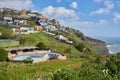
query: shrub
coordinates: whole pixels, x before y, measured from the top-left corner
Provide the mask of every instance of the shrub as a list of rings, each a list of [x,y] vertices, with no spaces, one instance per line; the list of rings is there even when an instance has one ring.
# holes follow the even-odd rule
[[[36,46],[37,47],[41,50],[46,50],[47,48],[43,42],[39,42]]]
[[[33,59],[29,57],[29,58],[23,60],[24,63],[32,63],[33,61]]]
[[[84,50],[85,46],[83,43],[80,43],[74,47],[79,50],[81,52]]]
[[[6,51],[2,48],[0,48],[0,61],[6,61],[8,58],[8,52]]]

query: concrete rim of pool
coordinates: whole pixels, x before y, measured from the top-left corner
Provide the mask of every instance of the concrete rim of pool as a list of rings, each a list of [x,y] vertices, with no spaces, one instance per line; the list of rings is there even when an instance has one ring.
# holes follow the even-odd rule
[[[24,60],[28,58],[31,58],[33,61],[33,63],[42,62],[46,61],[52,58],[62,59],[66,59],[66,56],[64,56],[58,53],[47,53],[43,56],[33,55],[24,55],[26,56],[23,55],[13,58],[12,61],[18,61],[22,62]]]

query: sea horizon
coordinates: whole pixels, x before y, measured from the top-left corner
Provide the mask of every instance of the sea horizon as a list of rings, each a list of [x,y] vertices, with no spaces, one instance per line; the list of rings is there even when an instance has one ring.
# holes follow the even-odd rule
[[[119,52],[120,52],[120,37],[97,37],[97,39],[101,40],[105,42],[106,42],[107,45],[106,46],[108,49],[110,54],[115,54]]]

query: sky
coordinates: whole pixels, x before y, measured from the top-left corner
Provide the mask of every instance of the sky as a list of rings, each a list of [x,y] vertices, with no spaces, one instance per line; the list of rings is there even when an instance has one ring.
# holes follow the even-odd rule
[[[85,34],[86,36],[95,37],[120,37],[120,0],[0,0],[0,6],[1,8],[4,7],[19,9],[28,9],[36,11],[40,13],[41,13],[47,17],[51,19],[55,19],[59,21],[62,25],[67,27],[71,27],[75,29],[79,30]]]

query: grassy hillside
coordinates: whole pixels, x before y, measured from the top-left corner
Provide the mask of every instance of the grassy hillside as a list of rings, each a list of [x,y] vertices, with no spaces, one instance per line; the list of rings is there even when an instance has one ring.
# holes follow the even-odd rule
[[[14,63],[0,62],[0,80],[35,80],[40,77],[42,76],[44,77],[49,73],[51,73],[57,70],[66,69],[73,67],[78,67],[84,62],[86,61],[84,60],[80,60],[81,59],[77,60],[59,60],[47,61],[42,63],[32,64],[16,63],[16,64]]]
[[[3,35],[0,35],[0,40],[1,38],[0,43],[0,47],[9,47],[18,46],[19,45],[19,41],[13,40],[10,39],[16,39],[17,35],[11,31],[5,28],[4,29],[5,25],[4,27],[0,27],[0,33]]]
[[[57,40],[52,36],[46,34],[42,32],[41,33],[31,34],[24,35],[20,36],[24,39],[22,39],[22,43],[21,46],[30,46],[28,45],[33,46],[34,46],[40,42],[42,42],[49,48],[51,48],[58,52],[64,52],[68,49],[69,49],[72,51],[69,53],[66,52],[67,55],[69,55],[69,57],[73,57],[74,56],[75,58],[75,55],[78,55],[82,53],[80,52],[72,45],[66,43],[60,42],[62,41]]]
[[[0,47],[6,48],[4,47],[10,47],[19,46],[19,41],[9,40],[5,41],[5,40],[1,41],[0,42]]]
[[[69,28],[64,28],[68,31],[67,32],[61,31],[60,30],[56,31],[51,31],[51,32],[56,34],[57,35],[62,35],[66,37],[70,40],[73,41],[73,44],[68,44],[64,42],[58,40],[53,37],[55,36],[48,35],[42,32],[32,34],[18,35],[12,32],[11,29],[15,26],[0,25],[0,33],[2,33],[2,36],[1,34],[0,39],[8,39],[13,40],[17,40],[20,42],[0,42],[0,47],[11,47],[25,46],[36,46],[39,42],[43,42],[47,47],[48,48],[52,49],[56,52],[64,53],[67,57],[67,60],[51,60],[35,64],[16,63],[8,62],[0,62],[0,80],[119,80],[119,75],[116,74],[120,74],[120,70],[119,69],[120,65],[117,65],[120,63],[120,59],[119,54],[117,59],[116,60],[116,55],[114,56],[98,56],[101,55],[106,54],[107,52],[104,42],[90,38],[89,38],[85,36],[78,30],[73,29],[68,27]],[[38,20],[37,16],[35,20],[32,20],[32,18],[27,20],[27,26],[31,27],[35,27],[33,26],[37,25],[36,20]],[[60,28],[61,26],[58,22],[50,21],[50,24]],[[16,16],[21,14],[12,14],[8,14],[15,17]],[[20,45],[14,45],[18,43],[20,43]],[[37,13],[37,15],[42,15],[38,13]],[[105,70],[106,72],[104,73],[103,71]],[[26,12],[29,13],[29,11]],[[5,12],[4,16],[6,14]],[[114,73],[113,75],[111,74]]]
[[[0,27],[0,33],[2,33],[2,35],[0,35],[0,39],[15,39],[15,38],[17,35],[10,30],[5,28],[6,27]]]

